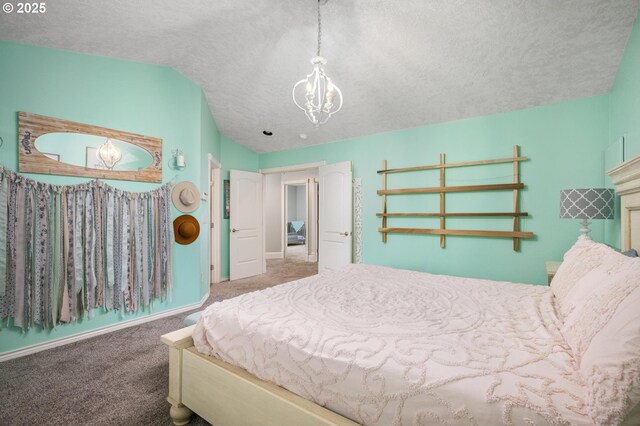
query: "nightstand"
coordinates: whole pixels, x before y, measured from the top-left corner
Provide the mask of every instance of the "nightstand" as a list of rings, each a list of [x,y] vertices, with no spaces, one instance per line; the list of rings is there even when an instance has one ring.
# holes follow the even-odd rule
[[[547,274],[548,280],[548,285],[550,284],[553,278],[562,262],[560,261],[545,261],[545,266]]]

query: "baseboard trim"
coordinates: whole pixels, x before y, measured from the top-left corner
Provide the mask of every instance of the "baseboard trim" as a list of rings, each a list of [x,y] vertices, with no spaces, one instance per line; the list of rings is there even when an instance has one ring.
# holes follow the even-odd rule
[[[22,348],[0,353],[0,362],[18,358],[46,350],[105,334],[156,320],[186,312],[201,307],[210,296],[208,291],[199,302],[175,308],[126,321],[119,322],[115,324],[55,339],[49,341],[31,345]]]
[[[283,259],[284,257],[284,252],[280,251],[282,252],[265,252],[265,259]]]

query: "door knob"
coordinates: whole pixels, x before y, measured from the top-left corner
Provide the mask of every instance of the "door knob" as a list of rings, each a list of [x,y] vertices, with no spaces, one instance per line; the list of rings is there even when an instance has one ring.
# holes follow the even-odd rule
[[[238,230],[234,228],[233,227],[232,232],[235,232],[233,233],[240,231]]]
[[[340,235],[347,236],[349,236],[349,232],[343,232],[345,233],[340,233]]]

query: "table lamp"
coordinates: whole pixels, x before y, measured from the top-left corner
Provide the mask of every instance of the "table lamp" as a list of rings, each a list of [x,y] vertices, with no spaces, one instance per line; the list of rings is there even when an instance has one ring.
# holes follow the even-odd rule
[[[587,188],[583,189],[569,189],[561,190],[560,197],[560,218],[582,219],[580,232],[587,237],[590,231],[589,224],[590,219],[614,219],[614,210],[615,190],[607,188]]]

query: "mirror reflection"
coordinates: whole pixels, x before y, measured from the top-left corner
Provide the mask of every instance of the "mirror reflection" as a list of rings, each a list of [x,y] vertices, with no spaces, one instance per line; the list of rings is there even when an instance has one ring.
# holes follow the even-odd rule
[[[92,169],[122,171],[131,171],[142,170],[150,166],[153,161],[152,155],[147,151],[133,144],[120,140],[94,135],[78,133],[56,132],[40,135],[35,141],[35,146],[40,153],[58,162]]]

